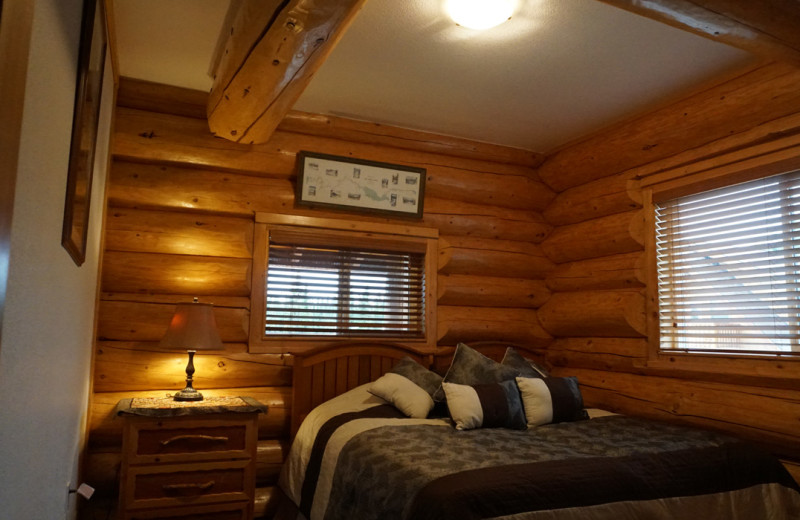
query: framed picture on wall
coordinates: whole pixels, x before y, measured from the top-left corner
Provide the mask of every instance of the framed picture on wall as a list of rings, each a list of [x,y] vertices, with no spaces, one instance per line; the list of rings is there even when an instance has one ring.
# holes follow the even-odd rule
[[[301,151],[298,155],[298,177],[296,189],[296,205],[317,208],[343,210],[355,212],[379,214],[385,216],[401,217],[421,219],[423,214],[426,169],[400,165]]]
[[[107,38],[103,0],[84,0],[78,63],[78,69],[67,184],[62,237],[62,244],[79,267],[85,261],[92,178],[97,136]]]

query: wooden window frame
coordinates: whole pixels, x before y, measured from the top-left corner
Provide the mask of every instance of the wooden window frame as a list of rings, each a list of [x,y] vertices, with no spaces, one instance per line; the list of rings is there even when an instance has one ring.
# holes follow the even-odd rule
[[[249,332],[249,351],[253,353],[296,353],[324,345],[357,341],[366,342],[401,344],[421,351],[432,351],[436,346],[436,309],[438,253],[438,229],[424,227],[311,217],[256,213],[255,220]],[[332,243],[345,241],[357,246],[363,244],[367,250],[376,239],[402,251],[407,244],[409,251],[425,251],[425,337],[417,339],[394,337],[323,337],[311,338],[307,336],[295,338],[267,336],[264,331],[266,308],[266,283],[270,233],[274,230],[286,234],[309,235],[322,242],[329,238]]]
[[[800,388],[800,355],[788,353],[779,355],[738,355],[727,353],[667,352],[660,350],[659,295],[657,263],[655,216],[655,203],[800,169],[800,156],[796,150],[788,154],[786,149],[733,163],[690,172],[680,168],[660,173],[640,180],[647,231],[645,246],[646,264],[646,300],[648,348],[644,367],[654,375],[675,375],[714,381],[744,383],[754,385]]]

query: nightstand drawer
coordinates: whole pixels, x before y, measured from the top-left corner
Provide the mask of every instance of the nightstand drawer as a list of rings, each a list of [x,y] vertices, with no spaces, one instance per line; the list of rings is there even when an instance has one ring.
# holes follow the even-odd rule
[[[130,512],[129,514],[125,515],[124,520],[251,520],[249,517],[249,503],[245,502],[240,503],[191,507],[186,507],[163,509],[156,509]]]
[[[128,483],[126,490],[129,494],[127,502],[132,509],[163,507],[248,500],[250,496],[250,488],[253,476],[253,463],[249,460],[227,462],[131,467],[127,475]]]
[[[254,442],[254,435],[255,422],[248,418],[243,417],[237,420],[221,421],[217,418],[202,419],[190,418],[175,418],[168,421],[144,420],[134,420],[130,422],[132,447],[129,463],[133,464],[227,459],[244,458],[251,456],[252,448],[249,443]]]

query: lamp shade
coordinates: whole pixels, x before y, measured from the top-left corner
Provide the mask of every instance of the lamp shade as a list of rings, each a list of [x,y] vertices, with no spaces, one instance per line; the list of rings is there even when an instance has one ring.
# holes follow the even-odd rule
[[[213,306],[209,303],[200,303],[195,300],[193,303],[179,303],[165,335],[159,343],[159,348],[166,350],[220,350],[224,349],[217,327],[213,311]]]

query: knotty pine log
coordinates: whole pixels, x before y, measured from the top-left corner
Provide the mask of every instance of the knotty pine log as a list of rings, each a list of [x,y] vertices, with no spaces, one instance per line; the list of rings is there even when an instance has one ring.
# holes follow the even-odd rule
[[[800,132],[800,113],[794,113],[768,121],[742,132],[721,138],[698,147],[692,148],[675,155],[625,171],[625,175],[629,175],[634,179],[640,180],[669,171],[676,171],[684,166],[692,168],[699,163],[712,159],[716,160],[717,165],[724,164],[740,159],[741,154],[748,154],[755,148],[781,141],[783,137],[795,135]]]
[[[544,157],[536,152],[472,140],[339,117],[290,110],[279,124],[278,130],[291,133],[311,135],[355,142],[485,161],[513,164],[535,168],[541,163]],[[139,80],[122,76],[117,97],[117,106],[161,113],[187,116],[205,120],[208,93],[200,91]]]
[[[742,49],[766,59],[789,62],[800,66],[800,40],[797,29],[800,24],[800,9],[794,0],[762,0],[756,5],[735,0],[659,0],[648,2],[629,0],[601,0],[605,3],[698,35]]]
[[[578,223],[606,216],[642,208],[642,195],[640,191],[635,185],[633,173],[624,173],[606,177],[584,184],[570,188],[558,194],[543,213],[547,221],[556,226],[560,226]]]
[[[83,480],[92,485],[100,496],[113,496],[119,492],[119,472],[121,461],[121,452],[119,446],[112,446],[88,450],[86,460]],[[288,444],[285,440],[277,439],[262,439],[257,442],[256,467],[256,487],[270,486],[277,484],[281,467],[288,452]]]
[[[541,244],[542,249],[549,259],[558,264],[575,261],[604,257],[619,254],[642,251],[645,241],[645,225],[644,214],[642,210],[636,210],[555,228]]]
[[[774,389],[733,384],[706,382],[575,368],[557,367],[552,370],[555,376],[574,376],[578,378],[585,405],[589,407],[597,407],[630,415],[647,417],[681,423],[728,432],[769,447],[773,452],[794,460],[800,460],[800,392],[794,390]]]
[[[99,304],[98,327],[97,336],[98,340],[139,341],[160,341],[166,331],[176,307],[171,304],[130,301],[111,301],[101,300]],[[247,309],[216,307],[214,313],[222,342],[248,342],[249,314]],[[213,297],[200,297],[200,302],[213,301]]]
[[[452,200],[426,197],[425,202],[425,213],[422,223],[438,228],[441,234],[539,243],[547,237],[553,228],[539,212],[506,208],[482,204],[476,204]]]
[[[151,253],[136,253],[113,251],[108,251],[104,254],[101,286],[103,291],[131,293],[158,293],[219,296],[250,296],[252,260],[248,258],[229,258]]]
[[[554,268],[554,264],[547,258],[539,245],[531,243],[449,236],[439,236],[439,274],[462,274],[484,276],[537,279],[542,279]]]
[[[645,265],[646,255],[642,252],[635,252],[559,264],[547,275],[546,284],[551,291],[572,291],[645,288],[646,284]]]
[[[179,390],[185,386],[185,369],[188,358],[186,352],[171,352],[160,350],[157,342],[133,342],[101,341],[97,343],[94,370],[94,392],[145,391],[154,388]],[[291,386],[292,367],[276,364],[275,355],[248,354],[242,355],[246,350],[246,344],[227,344],[225,351],[209,353],[200,350],[194,357],[196,372],[194,376],[195,385],[199,388],[223,388],[256,387],[268,382],[270,386]]]
[[[437,305],[485,307],[538,308],[550,298],[550,292],[543,281],[518,278],[510,278],[464,275],[438,275],[437,282],[438,296]]]
[[[537,317],[537,312],[532,309],[522,309],[450,306],[439,305],[437,309],[437,343],[444,345],[453,345],[460,342],[497,340],[526,345],[537,348],[546,347],[553,338],[543,329]]]
[[[591,369],[621,372],[638,372],[647,354],[647,340],[643,338],[618,338],[591,337],[587,338],[557,338],[547,347],[546,358],[549,365],[554,366],[573,368],[587,368]]]
[[[539,178],[557,192],[662,159],[689,149],[698,148],[723,137],[745,132],[759,125],[800,111],[800,70],[788,64],[771,63],[746,70],[740,75],[721,84],[707,88],[670,105],[632,120],[621,123],[565,148],[550,156],[538,169]]]
[[[162,211],[147,211],[125,208],[115,208],[107,213],[105,231],[105,251],[118,251],[145,253],[156,253],[234,258],[252,258],[254,225],[252,218],[236,218],[197,214]]]
[[[113,161],[109,189],[109,202],[114,209],[133,208],[147,208],[163,211],[167,209],[194,213],[201,212],[222,215],[227,214],[251,219],[254,212],[278,213],[311,216],[328,215],[332,217],[375,222],[397,222],[393,220],[354,214],[294,208],[294,187],[289,179],[273,179],[171,166],[141,164],[123,161]],[[552,228],[537,212],[441,199],[426,196],[423,225],[436,227],[444,234],[538,242],[545,238]]]
[[[208,106],[209,126],[214,133],[234,141],[250,143],[262,143],[268,140],[278,124],[300,96],[317,70],[323,63],[351,23],[366,0],[290,0],[273,4],[274,15],[265,20],[263,15],[250,16],[259,9],[265,9],[263,0],[245,0],[260,7],[256,9],[239,11],[228,35],[228,42],[237,42],[241,35],[237,27],[255,25],[261,29],[253,46],[247,41],[234,43],[233,48],[245,46],[248,51],[242,62],[222,61],[217,71]]]
[[[218,389],[206,389],[196,384],[197,389],[205,396],[211,397],[222,396],[249,396],[268,406],[270,411],[258,415],[258,439],[288,439],[289,430],[291,399],[291,386],[263,386],[248,388]],[[97,392],[93,394],[89,423],[89,445],[91,449],[99,449],[104,447],[121,446],[122,440],[122,420],[115,415],[115,409],[120,400],[134,397],[159,398],[173,395],[174,391],[166,389],[135,392]]]
[[[326,137],[349,141],[423,151],[451,156],[519,165],[535,168],[545,159],[543,155],[532,151],[470,140],[456,137],[435,134],[375,123],[332,116],[295,111],[289,111],[279,125],[277,130]]]
[[[207,119],[208,106],[215,106],[221,101],[225,89],[254,48],[264,36],[272,21],[280,11],[282,0],[238,0],[229,5],[224,23],[223,32],[218,39],[214,57],[209,70],[215,81],[210,93],[205,96],[203,107],[203,117]]]
[[[462,200],[479,204],[489,201],[494,205],[512,208],[541,211],[556,195],[538,179],[535,170],[527,167],[405,150],[298,134],[276,132],[270,142],[259,145],[243,145],[212,137],[198,119],[119,108],[116,117],[113,146],[114,157],[139,162],[190,166],[279,178],[291,178],[295,175],[297,151],[305,150],[427,168],[426,192],[435,197]]]
[[[162,84],[128,77],[120,77],[117,95],[117,107],[122,107],[152,112],[176,115],[206,120],[206,106],[208,98],[207,92]]]
[[[625,291],[581,291],[553,293],[550,299],[536,311],[542,327],[550,334],[556,337],[646,337],[646,320],[645,299],[640,291],[623,290]]]

